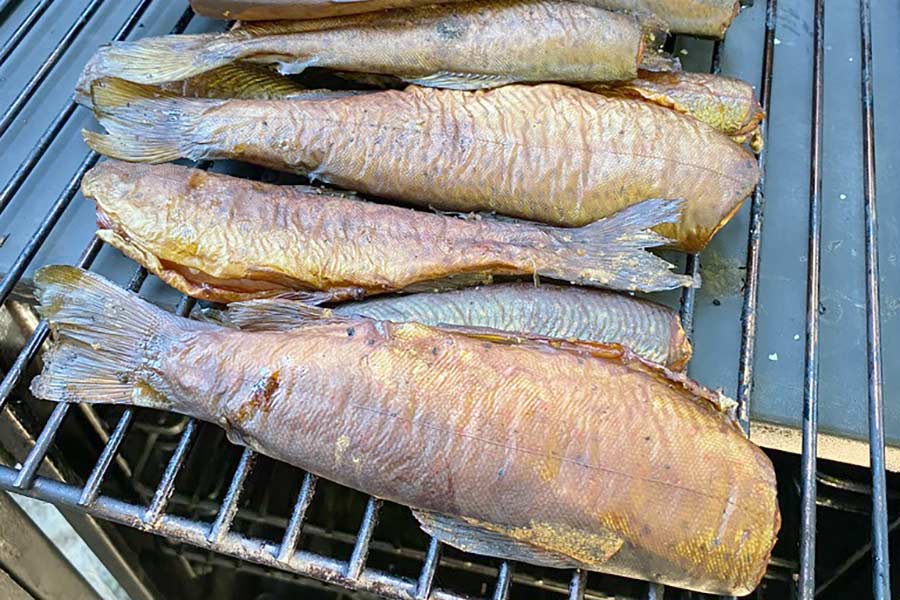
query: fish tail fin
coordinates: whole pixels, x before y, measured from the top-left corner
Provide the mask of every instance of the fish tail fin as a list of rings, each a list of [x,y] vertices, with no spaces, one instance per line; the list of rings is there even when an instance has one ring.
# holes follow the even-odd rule
[[[239,57],[240,47],[227,37],[214,34],[172,35],[146,38],[135,41],[117,42],[100,48],[88,64],[83,79],[88,75],[94,78],[115,77],[138,83],[157,84],[186,79],[231,62]]]
[[[168,92],[152,87],[116,79],[101,79],[91,85],[92,102],[96,117],[106,130],[107,134],[88,131],[81,132],[85,140],[92,149],[106,156],[126,161],[160,163],[182,158],[199,159],[196,148],[191,142],[191,133],[195,130],[206,102],[216,101],[181,99]]]
[[[76,267],[55,265],[43,268],[35,274],[36,296],[40,303],[39,312],[49,323],[55,342],[45,355],[43,372],[31,382],[31,391],[36,397],[57,402],[65,401],[95,403],[129,404],[159,408],[170,406],[164,396],[156,391],[141,370],[148,356],[154,353],[179,327],[175,317],[99,276]]]
[[[647,250],[670,243],[669,239],[653,231],[652,227],[676,221],[681,213],[683,200],[652,199],[627,207],[608,217],[579,228],[565,228],[549,227],[543,228],[554,240],[549,257],[544,260],[544,265],[537,264],[537,274],[579,284],[631,291],[647,292],[694,286],[700,283],[690,277],[672,272],[672,264]]]

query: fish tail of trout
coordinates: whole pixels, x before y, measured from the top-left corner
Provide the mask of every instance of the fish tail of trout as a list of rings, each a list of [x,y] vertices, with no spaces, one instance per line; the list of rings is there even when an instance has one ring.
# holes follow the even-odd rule
[[[186,79],[232,62],[240,57],[240,46],[232,40],[213,34],[174,35],[146,38],[140,40],[114,43],[100,48],[88,65],[94,77],[115,77],[138,83],[157,84]]]
[[[547,253],[542,253],[542,260],[535,264],[537,274],[578,284],[629,291],[651,292],[699,285],[699,280],[672,272],[673,265],[652,253],[647,249],[670,244],[671,240],[653,231],[652,227],[676,221],[681,213],[683,200],[652,199],[627,207],[612,215],[579,228],[541,227],[554,241]]]
[[[140,299],[135,295],[94,274],[72,266],[52,265],[39,270],[34,277],[40,314],[48,321],[57,341],[46,354],[42,373],[32,381],[31,390],[36,397],[53,401],[128,404],[159,408],[169,406],[162,395],[153,391],[152,378],[142,372],[148,358],[180,328],[176,317]]]
[[[177,98],[174,94],[156,88],[119,79],[101,79],[91,85],[91,95],[95,116],[108,133],[104,134],[85,130],[81,132],[89,147],[105,156],[132,162],[162,163],[182,158],[197,160],[204,158],[199,152],[199,147],[191,143],[191,133],[195,130],[204,109],[222,101],[214,100]]]

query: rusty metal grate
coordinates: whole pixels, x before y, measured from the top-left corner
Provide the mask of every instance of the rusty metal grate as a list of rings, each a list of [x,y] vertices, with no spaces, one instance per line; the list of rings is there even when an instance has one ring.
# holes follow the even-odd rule
[[[143,502],[131,502],[101,493],[101,487],[135,421],[135,409],[125,409],[107,434],[101,419],[94,418],[104,446],[83,484],[65,482],[37,474],[73,405],[57,404],[18,467],[0,466],[0,488],[32,496],[211,552],[208,556],[227,555],[262,566],[396,599],[461,600],[470,596],[434,585],[435,574],[442,559],[441,544],[430,538],[422,555],[418,577],[404,577],[366,566],[382,503],[369,497],[347,561],[297,548],[317,486],[317,476],[303,473],[288,520],[277,524],[284,530],[280,541],[252,537],[234,528],[239,502],[257,458],[254,452],[245,448],[211,521],[171,513],[172,502],[180,502],[174,488],[198,435],[199,423],[189,419],[170,433],[176,443],[155,489],[145,490]],[[791,580],[782,571],[799,569],[798,589],[800,598],[813,598],[815,591],[817,477],[816,450],[819,350],[818,346],[822,224],[822,140],[823,122],[824,0],[814,0],[812,121],[810,129],[809,234],[805,358],[802,423],[800,565],[775,559],[769,576]],[[888,523],[883,408],[875,173],[874,113],[870,0],[860,0],[862,150],[865,215],[866,300],[869,440],[871,464],[872,577],[874,598],[890,598],[888,536],[900,521]],[[766,150],[760,156],[761,182],[751,198],[741,322],[741,339],[736,393],[742,425],[749,430],[751,393],[753,388],[760,275],[760,253],[765,205]],[[78,193],[81,178],[100,158],[95,152],[87,152],[48,211],[38,222],[0,282],[0,304],[5,303]],[[0,116],[0,137],[13,131],[27,106],[39,99],[46,81],[74,41],[97,20],[105,0],[89,1]],[[0,214],[8,209],[79,108],[70,100],[51,120],[34,145],[16,157],[17,165],[0,192]],[[40,322],[0,382],[0,412],[7,405],[48,336],[48,326]],[[0,69],[4,68],[19,45],[29,36],[39,34],[53,0],[39,0],[21,15],[0,49]],[[766,1],[759,96],[770,122],[776,24],[777,0]],[[508,598],[515,575],[514,564],[500,561],[492,589],[483,595],[498,600]],[[113,37],[118,41],[133,36],[154,1],[140,0]],[[561,593],[574,600],[602,597],[602,593],[588,590],[586,573],[574,571]],[[688,288],[681,297],[681,317],[689,336],[693,331],[696,291]],[[103,244],[94,238],[81,252],[77,265],[92,268]],[[127,287],[139,292],[148,275],[142,268],[135,269]],[[183,33],[194,17],[187,9],[172,27],[171,33]],[[722,43],[712,46],[710,70],[719,73]],[[8,18],[21,2],[0,2],[0,20]],[[195,302],[182,297],[175,312],[188,316]],[[663,598],[662,586],[647,585],[646,598]],[[696,274],[700,259],[688,255],[685,271]],[[147,437],[151,446],[160,437]]]

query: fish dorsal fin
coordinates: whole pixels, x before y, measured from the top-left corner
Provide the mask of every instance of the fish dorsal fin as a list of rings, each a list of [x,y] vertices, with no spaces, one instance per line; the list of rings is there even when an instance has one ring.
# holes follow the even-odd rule
[[[503,75],[439,71],[432,74],[417,78],[404,78],[404,81],[420,86],[441,88],[457,90],[473,90],[497,87],[517,82],[515,78]]]
[[[607,561],[621,548],[624,539],[611,532],[598,534],[579,531],[566,526],[533,523],[524,527],[511,527],[482,522],[474,519],[455,517],[444,514],[413,510],[414,515],[425,532],[446,544],[462,550],[483,555],[557,568],[595,568]]]
[[[223,325],[249,331],[288,331],[316,323],[345,321],[351,319],[336,314],[330,309],[316,306],[287,297],[242,301],[229,304],[227,310],[208,310],[203,313],[208,319]]]

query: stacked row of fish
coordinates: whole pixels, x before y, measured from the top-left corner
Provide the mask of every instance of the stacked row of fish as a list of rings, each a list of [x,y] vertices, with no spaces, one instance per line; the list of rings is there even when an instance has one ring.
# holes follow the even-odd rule
[[[39,301],[56,337],[33,393],[48,400],[127,404],[172,410],[221,425],[235,442],[372,495],[411,506],[423,529],[445,543],[474,552],[548,566],[597,570],[713,593],[746,595],[761,581],[780,524],[772,464],[738,427],[732,401],[682,375],[692,350],[676,314],[660,305],[609,290],[653,292],[700,283],[677,272],[651,248],[700,251],[757,185],[762,111],[746,82],[686,71],[656,47],[667,31],[722,37],[738,8],[730,0],[493,0],[432,5],[418,0],[360,0],[355,2],[194,0],[197,12],[241,20],[226,33],[168,36],[101,47],[78,82],[77,99],[92,109],[106,133],[84,132],[88,145],[110,158],[86,174],[81,189],[97,206],[98,236],[186,295],[214,303],[199,320],[174,317],[93,274],[70,267],[46,267],[36,277]],[[235,159],[335,186],[273,185],[163,162],[180,159]],[[326,68],[343,89],[314,88],[298,73]]]

